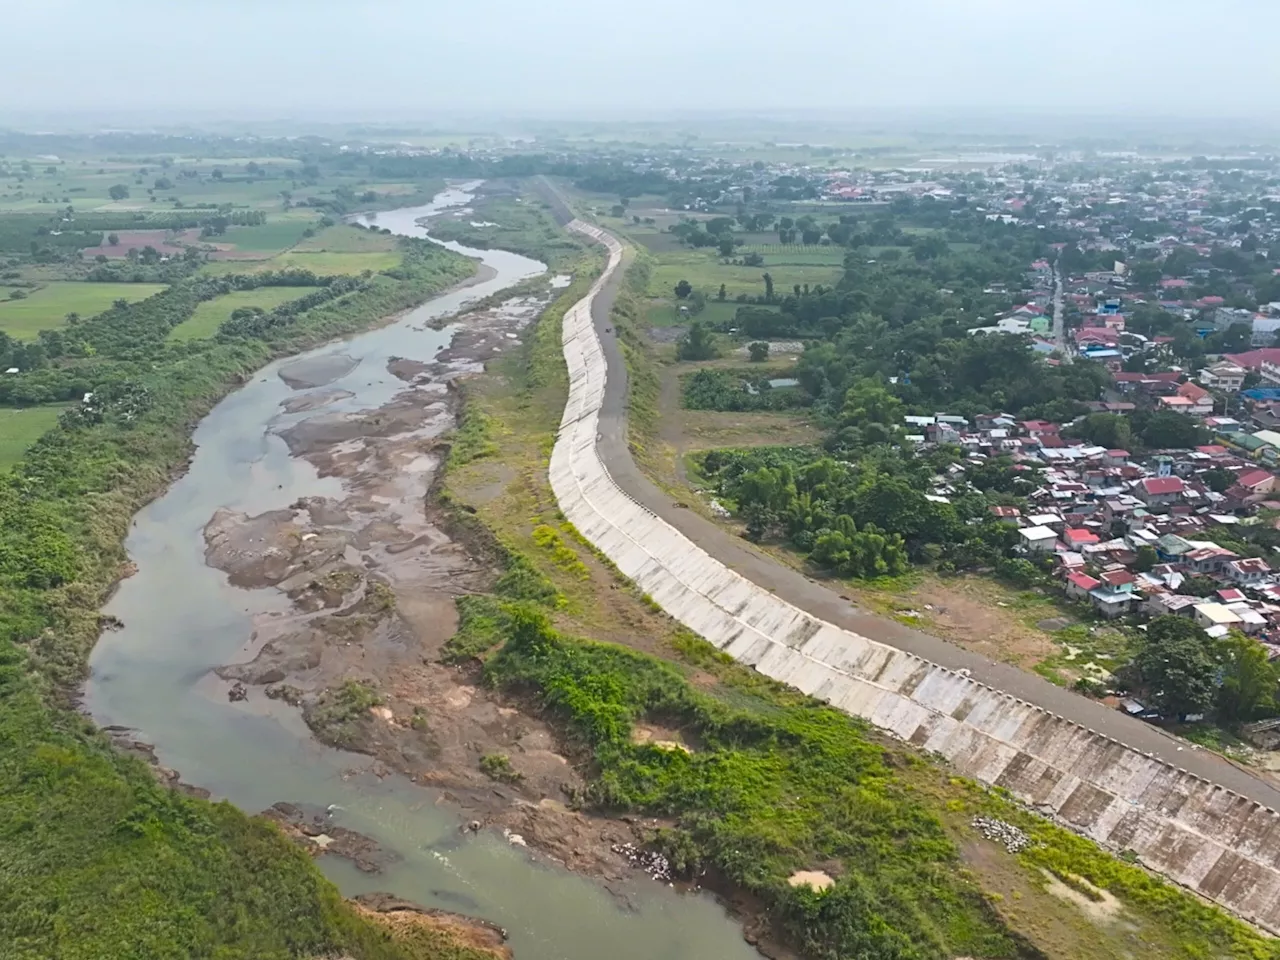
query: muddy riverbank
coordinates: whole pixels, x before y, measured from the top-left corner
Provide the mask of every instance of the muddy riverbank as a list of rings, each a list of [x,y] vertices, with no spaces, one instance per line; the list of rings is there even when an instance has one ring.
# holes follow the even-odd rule
[[[124,625],[103,637],[94,653],[85,704],[99,724],[111,725],[188,783],[251,810],[322,810],[324,845],[355,853],[350,862],[325,851],[319,862],[348,896],[382,890],[427,908],[476,914],[506,929],[521,958],[750,957],[739,928],[711,898],[679,895],[645,876],[614,849],[639,840],[645,824],[598,820],[571,809],[580,779],[547,726],[481,687],[473,673],[439,663],[439,649],[455,628],[454,597],[488,587],[494,571],[449,537],[443,519],[428,509],[428,495],[458,413],[455,383],[519,342],[520,333],[556,292],[553,283],[524,285],[519,297],[500,297],[500,290],[544,274],[541,264],[503,251],[474,251],[495,273],[466,290],[455,291],[370,333],[271,365],[216,408],[197,429],[190,471],[137,516],[127,546],[137,568],[103,612]],[[449,191],[431,207],[378,214],[378,225],[412,235],[420,217],[468,199]],[[492,780],[481,771],[480,759],[502,753],[520,778]],[[613,897],[598,885],[551,865],[554,861],[606,881]],[[437,327],[469,301],[487,304]]]

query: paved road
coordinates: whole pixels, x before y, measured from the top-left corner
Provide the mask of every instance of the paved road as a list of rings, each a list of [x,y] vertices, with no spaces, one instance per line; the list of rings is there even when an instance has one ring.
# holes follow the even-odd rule
[[[1061,258],[1053,265],[1054,294],[1053,299],[1053,331],[1054,341],[1065,362],[1070,363],[1073,358],[1073,351],[1069,350],[1067,345],[1063,305],[1065,280],[1061,270]]]
[[[814,616],[951,669],[969,671],[973,679],[989,685],[1240,794],[1275,810],[1280,810],[1280,790],[1246,770],[1209,751],[1196,749],[1157,728],[1052,684],[1037,675],[987,659],[941,639],[860,610],[831,589],[753,549],[749,543],[690,510],[676,507],[637,467],[626,441],[627,373],[616,336],[611,331],[610,312],[625,273],[621,268],[612,276],[592,305],[592,316],[603,345],[607,363],[607,377],[597,445],[605,465],[616,482],[626,492],[731,569]],[[549,184],[543,183],[544,195],[563,224],[574,218],[571,211]]]

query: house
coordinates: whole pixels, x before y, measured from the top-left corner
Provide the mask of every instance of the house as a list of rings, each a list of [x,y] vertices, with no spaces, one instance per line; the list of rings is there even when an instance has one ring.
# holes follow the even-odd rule
[[[1088,599],[1091,592],[1101,586],[1101,582],[1083,572],[1078,571],[1067,573],[1065,591],[1068,597],[1075,599],[1084,600]]]
[[[1173,504],[1181,499],[1185,489],[1185,485],[1181,477],[1149,477],[1140,481],[1135,492],[1138,497],[1149,506],[1155,506]]]
[[[1018,530],[1021,544],[1029,553],[1035,554],[1052,552],[1058,537],[1056,532],[1044,526],[1033,526]]]
[[[1070,550],[1077,550],[1086,545],[1096,544],[1100,542],[1099,535],[1087,529],[1075,527],[1067,527],[1062,538]]]
[[[1191,401],[1192,405],[1184,411],[1194,416],[1207,416],[1213,414],[1213,397],[1205,388],[1193,382],[1188,382],[1178,387],[1174,395]]]
[[[1224,564],[1238,557],[1234,552],[1212,544],[1205,544],[1196,547],[1181,556],[1180,561],[1190,573],[1198,575],[1214,574],[1221,570]]]
[[[1258,584],[1269,576],[1271,571],[1266,561],[1260,558],[1246,558],[1225,563],[1224,572],[1232,581],[1246,586]]]
[[[1131,591],[1117,591],[1100,587],[1090,592],[1090,600],[1095,609],[1104,617],[1113,618],[1121,616],[1128,612],[1132,606],[1135,598]]]
[[[1201,384],[1212,389],[1230,392],[1237,392],[1242,389],[1246,371],[1244,367],[1228,361],[1220,361],[1206,367],[1200,371],[1199,379]]]
[[[1260,496],[1272,492],[1276,485],[1276,477],[1268,471],[1260,469],[1255,469],[1244,472],[1236,479],[1235,484],[1245,489],[1250,496]]]
[[[1107,450],[1103,458],[1105,464],[1109,466],[1123,466],[1128,460],[1130,455],[1128,450],[1121,449]]]
[[[999,520],[1017,522],[1021,514],[1018,508],[1010,506],[991,506],[989,509],[990,513]]]
[[[1194,606],[1193,617],[1196,623],[1207,630],[1217,627],[1229,629],[1241,623],[1240,616],[1223,604],[1215,602],[1207,602]]]

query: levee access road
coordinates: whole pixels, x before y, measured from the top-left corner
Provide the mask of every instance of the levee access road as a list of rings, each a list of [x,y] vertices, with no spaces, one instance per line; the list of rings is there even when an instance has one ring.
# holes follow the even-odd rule
[[[961,773],[1007,789],[1022,801],[1109,847],[1134,851],[1144,864],[1274,932],[1280,928],[1280,791],[1213,753],[1195,750],[1154,728],[1016,669],[986,659],[934,637],[857,610],[835,593],[766,557],[711,522],[674,504],[639,472],[626,443],[626,369],[608,317],[622,276],[623,246],[613,235],[573,218],[563,200],[548,188],[548,198],[567,228],[606,246],[609,265],[585,297],[564,315],[564,347],[571,387],[550,467],[551,484],[566,518],[671,615],[740,661],[948,759]]]

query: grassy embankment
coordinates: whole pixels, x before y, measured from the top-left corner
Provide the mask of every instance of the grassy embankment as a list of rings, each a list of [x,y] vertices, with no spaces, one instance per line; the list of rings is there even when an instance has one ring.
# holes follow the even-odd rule
[[[219,338],[159,350],[146,365],[121,360],[147,402],[108,409],[101,423],[81,426],[60,425],[40,438],[14,470],[0,476],[0,939],[5,957],[287,958],[347,955],[363,959],[476,958],[480,953],[435,942],[414,944],[358,916],[299,851],[274,828],[223,804],[189,798],[160,785],[142,762],[116,753],[65,700],[84,673],[87,654],[100,633],[99,608],[125,564],[124,537],[132,514],[161,489],[190,453],[190,429],[216,401],[269,359],[370,326],[395,311],[420,301],[474,270],[472,262],[433,248],[417,250],[393,276],[377,276],[361,289],[272,328],[271,339]],[[140,312],[135,324],[161,323],[138,342],[162,343],[170,319],[160,311]]]
[[[739,666],[671,622],[588,547],[558,513],[546,480],[546,466],[567,387],[559,347],[562,312],[587,288],[581,275],[536,327],[522,355],[496,363],[488,376],[468,382],[464,420],[450,455],[445,500],[467,507],[457,517],[490,532],[507,567],[493,595],[460,599],[461,629],[449,645],[453,657],[483,657],[488,680],[542,705],[554,719],[591,784],[581,801],[586,807],[664,817],[672,825],[652,838],[679,867],[716,877],[756,896],[773,929],[811,956],[984,957],[1276,957],[1277,944],[1219,910],[1027,812],[907,747],[887,741],[866,725]],[[979,812],[1026,828],[1035,844],[1018,856],[980,838],[969,822]],[[633,423],[652,417],[653,392],[637,353],[631,363],[641,385],[631,399]],[[787,878],[804,869],[826,871],[836,883],[825,893],[790,885]],[[641,741],[640,727],[657,728],[689,750],[665,749]],[[624,296],[614,323],[626,341]]]

